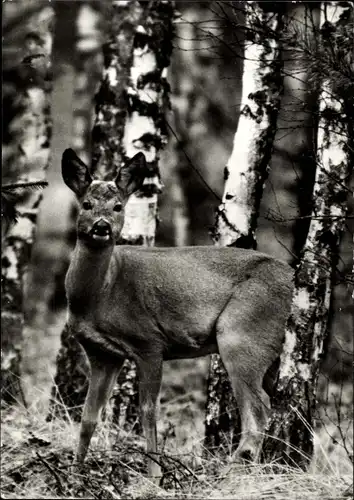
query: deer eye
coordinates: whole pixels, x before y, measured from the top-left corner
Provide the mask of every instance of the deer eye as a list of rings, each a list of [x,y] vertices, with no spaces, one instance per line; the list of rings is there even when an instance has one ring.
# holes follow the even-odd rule
[[[121,212],[122,208],[122,204],[120,203],[119,203],[117,204],[113,207],[113,210],[116,212]]]
[[[84,201],[82,205],[83,209],[86,210],[91,210],[92,208],[92,204],[88,201]]]

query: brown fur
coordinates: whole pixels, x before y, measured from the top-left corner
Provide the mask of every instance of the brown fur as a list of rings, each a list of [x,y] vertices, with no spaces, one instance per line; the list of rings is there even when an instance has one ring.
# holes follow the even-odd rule
[[[157,453],[156,434],[156,404],[160,388],[163,359],[190,358],[218,352],[228,372],[240,410],[243,435],[235,458],[249,457],[257,459],[262,441],[261,434],[265,427],[269,400],[262,386],[266,373],[280,355],[291,300],[293,271],[288,265],[274,258],[256,251],[233,248],[199,247],[173,248],[149,248],[114,245],[123,227],[125,212],[115,213],[113,208],[118,203],[125,204],[129,195],[140,186],[139,182],[135,183],[137,158],[133,159],[115,182],[90,181],[86,167],[70,149],[63,154],[63,177],[68,186],[76,192],[81,206],[78,221],[78,239],[66,280],[66,287],[69,306],[68,325],[85,349],[90,360],[92,370],[90,387],[83,413],[77,461],[84,460],[101,408],[106,402],[125,357],[129,356],[136,362],[139,376],[141,412],[148,452]],[[110,241],[96,241],[91,235],[100,219],[105,221],[112,231]],[[158,477],[160,472],[156,462],[149,460],[149,475]],[[87,210],[82,209],[84,201],[89,201],[92,208]]]

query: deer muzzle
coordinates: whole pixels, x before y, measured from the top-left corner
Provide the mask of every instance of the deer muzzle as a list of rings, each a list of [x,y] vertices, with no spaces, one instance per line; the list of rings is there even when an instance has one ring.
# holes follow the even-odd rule
[[[105,220],[101,218],[96,222],[94,224],[90,232],[91,235],[94,240],[101,241],[109,241],[112,236],[112,229],[110,224]]]

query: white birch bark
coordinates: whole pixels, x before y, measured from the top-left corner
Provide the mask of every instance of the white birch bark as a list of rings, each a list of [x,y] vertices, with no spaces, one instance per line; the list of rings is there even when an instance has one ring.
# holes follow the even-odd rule
[[[275,92],[269,87],[269,77],[279,79],[279,75],[274,73],[275,65],[279,65],[279,41],[257,34],[252,41],[246,39],[244,57],[245,57],[242,81],[241,113],[234,139],[233,149],[225,169],[225,188],[222,203],[218,210],[214,237],[216,246],[231,246],[240,238],[255,242],[255,219],[258,214],[258,209],[272,149],[272,142],[275,134],[277,113],[279,106],[281,88],[277,88]],[[261,18],[269,30],[280,33],[279,17],[272,12],[264,13],[261,7],[255,2],[246,2],[245,12],[246,30],[251,30]]]
[[[9,116],[5,115],[4,120],[7,138],[2,150],[2,180],[4,184],[25,183],[44,180],[49,161],[51,128],[50,109],[52,36],[54,13],[52,7],[46,5],[41,8],[37,8],[35,13],[25,25],[24,34],[20,49],[17,48],[11,80],[4,78],[4,87],[7,93],[7,101],[12,103],[13,118],[8,122]],[[2,311],[1,316],[3,332],[1,346],[1,388],[3,401],[13,402],[19,397],[18,384],[21,353],[22,332],[24,320],[24,277],[35,235],[37,218],[42,194],[39,190],[24,190],[16,204],[18,222],[9,229],[3,242],[2,253]],[[14,47],[6,47],[6,39],[3,56],[11,55]]]
[[[167,139],[166,134],[161,131],[154,116],[146,113],[146,104],[151,110],[153,106],[163,107],[164,93],[163,87],[166,83],[161,83],[161,88],[158,92],[155,88],[154,82],[149,81],[143,86],[139,84],[143,79],[156,72],[160,72],[160,79],[166,79],[165,68],[158,67],[157,59],[154,49],[148,44],[148,37],[152,34],[147,31],[143,25],[139,25],[136,32],[147,37],[147,41],[143,47],[136,47],[133,52],[133,60],[130,72],[130,83],[128,87],[128,95],[131,100],[132,111],[127,118],[124,131],[123,144],[126,157],[131,158],[139,151],[143,152],[148,164],[154,164],[156,170],[152,177],[145,178],[144,184],[147,188],[147,195],[132,195],[127,203],[124,227],[122,233],[123,239],[137,241],[138,239],[145,245],[154,246],[157,218],[157,209],[158,193],[161,192],[162,186],[158,169],[159,153],[161,147],[165,144]],[[148,142],[144,139],[148,137]]]
[[[317,169],[313,194],[313,208],[310,226],[302,257],[296,272],[291,311],[286,330],[272,417],[269,426],[269,434],[278,438],[274,443],[271,438],[265,443],[264,450],[267,459],[282,458],[306,467],[313,452],[313,434],[311,430],[313,413],[316,406],[316,388],[321,358],[324,349],[333,283],[333,275],[338,259],[340,237],[345,225],[345,219],[347,207],[345,195],[352,167],[346,152],[346,132],[341,117],[344,103],[334,95],[332,83],[326,79],[321,83],[320,108],[320,119],[318,133]],[[339,20],[344,9],[333,2],[321,7],[321,26],[327,20],[335,25]]]
[[[215,245],[220,246],[235,246],[249,248],[256,248],[255,233],[259,208],[276,130],[276,122],[280,103],[281,83],[279,42],[267,37],[269,29],[279,34],[282,24],[282,13],[264,12],[256,2],[247,2],[245,8],[246,30],[252,30],[261,19],[266,25],[266,32],[257,34],[245,43],[245,60],[244,64],[242,98],[241,104],[242,110],[234,140],[233,149],[225,170],[225,187],[222,203],[217,213],[214,235]],[[233,396],[229,380],[219,356],[215,354],[211,356],[209,375],[205,426],[206,446],[210,449],[217,448],[223,441],[237,445],[240,428],[235,410],[237,406]]]

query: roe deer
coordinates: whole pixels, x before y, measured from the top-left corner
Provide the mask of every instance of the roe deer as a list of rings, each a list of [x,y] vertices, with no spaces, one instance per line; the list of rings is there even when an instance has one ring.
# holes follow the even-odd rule
[[[133,359],[137,366],[140,385],[139,391],[142,423],[147,443],[147,453],[157,454],[156,409],[161,382],[163,360],[198,357],[218,352],[229,375],[241,416],[242,436],[235,459],[258,458],[262,442],[262,436],[266,423],[269,399],[264,389],[266,372],[281,353],[286,321],[290,310],[293,271],[286,263],[259,252],[237,248],[202,247],[154,248],[115,245],[123,227],[125,206],[129,196],[142,186],[145,158],[141,152],[121,168],[115,181],[92,180],[86,165],[68,148],[62,156],[62,171],[64,182],[76,193],[80,206],[77,227],[77,241],[66,279],[66,288],[68,303],[68,326],[86,352],[91,366],[91,379],[82,417],[79,444],[76,456],[77,463],[83,462],[102,407],[107,402],[119,371],[126,357]],[[148,462],[148,474],[159,478],[160,468],[151,458]]]

